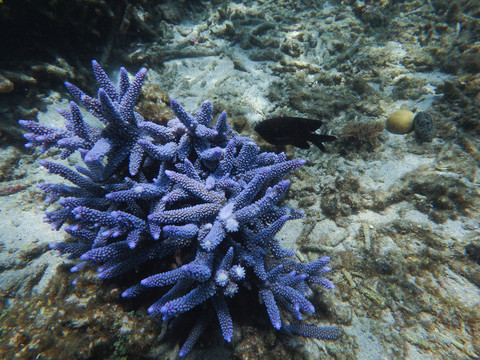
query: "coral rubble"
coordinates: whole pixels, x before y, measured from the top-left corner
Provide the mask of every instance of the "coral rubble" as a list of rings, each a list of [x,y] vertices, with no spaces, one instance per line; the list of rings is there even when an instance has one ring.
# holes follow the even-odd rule
[[[70,102],[70,111],[58,110],[66,121],[66,129],[58,129],[30,121],[20,120],[20,124],[32,132],[25,135],[29,147],[40,147],[44,151],[54,146],[62,150],[61,158],[65,159],[77,151],[81,156],[84,166],[77,165],[75,170],[56,162],[46,161],[40,162],[50,173],[58,174],[73,185],[43,183],[38,186],[48,195],[46,200],[59,203],[60,209],[46,213],[46,219],[56,231],[63,227],[74,240],[55,244],[50,247],[81,261],[71,269],[76,272],[88,267],[96,267],[100,279],[116,279],[118,283],[131,284],[126,280],[138,273],[147,275],[123,292],[123,298],[137,297],[156,288],[166,288],[158,300],[147,309],[154,319],[168,321],[199,306],[206,309],[196,320],[179,354],[183,356],[189,352],[206,327],[210,308],[216,314],[224,340],[231,342],[233,335],[233,322],[229,308],[231,299],[241,292],[257,292],[274,328],[286,334],[296,334],[319,339],[337,339],[340,331],[335,327],[320,327],[300,323],[304,313],[312,313],[316,310],[307,297],[312,294],[311,285],[318,284],[327,289],[333,289],[333,283],[322,275],[330,271],[328,256],[306,264],[292,261],[293,251],[281,247],[275,235],[288,220],[302,217],[304,213],[278,204],[288,190],[290,182],[283,178],[304,164],[304,160],[287,160],[285,154],[264,153],[250,138],[238,136],[227,123],[226,113],[222,111],[213,127],[212,103],[205,101],[197,112],[190,114],[174,98],[169,102],[176,117],[163,126],[146,120],[133,109],[147,71],[143,67],[130,82],[126,69],[121,68],[118,87],[114,86],[98,63],[93,60],[93,70],[100,87],[97,98],[89,96],[69,82],[65,84],[75,101]],[[102,123],[103,127],[94,126],[84,120],[79,105],[85,108]]]

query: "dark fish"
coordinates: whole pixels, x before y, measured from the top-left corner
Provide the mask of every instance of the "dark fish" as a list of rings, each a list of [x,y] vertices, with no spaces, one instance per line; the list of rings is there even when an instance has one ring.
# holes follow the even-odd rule
[[[335,136],[314,133],[322,124],[323,121],[297,117],[275,117],[277,118],[268,119],[257,124],[254,129],[261,137],[269,143],[275,145],[292,145],[304,149],[308,149],[310,146],[309,142],[313,143],[322,151],[326,150],[323,144],[325,142],[330,142],[336,140]]]

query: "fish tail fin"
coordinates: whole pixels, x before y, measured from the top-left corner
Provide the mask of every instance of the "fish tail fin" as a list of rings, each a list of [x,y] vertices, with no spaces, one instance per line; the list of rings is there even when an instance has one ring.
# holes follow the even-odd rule
[[[315,145],[323,152],[327,151],[326,150],[325,146],[322,144],[325,142],[330,142],[334,141],[338,138],[337,137],[330,135],[321,134],[317,134],[313,133],[314,134],[309,134],[308,141],[312,142]]]

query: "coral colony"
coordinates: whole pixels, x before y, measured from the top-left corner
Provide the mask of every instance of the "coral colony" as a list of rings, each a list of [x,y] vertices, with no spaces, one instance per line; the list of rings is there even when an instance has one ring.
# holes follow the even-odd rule
[[[312,292],[309,286],[316,284],[332,290],[333,283],[322,275],[329,271],[327,256],[305,265],[291,260],[294,252],[281,247],[275,235],[288,220],[302,217],[304,213],[278,204],[289,188],[289,181],[282,178],[305,164],[304,160],[287,160],[285,154],[261,152],[251,138],[237,135],[227,123],[226,113],[222,112],[212,126],[212,104],[206,100],[192,116],[175,99],[171,99],[171,107],[176,117],[163,126],[146,120],[133,109],[147,71],[142,68],[130,82],[126,69],[120,68],[118,89],[97,62],[93,61],[93,71],[100,86],[97,98],[90,97],[69,82],[65,85],[76,102],[70,102],[70,111],[58,110],[65,119],[66,129],[58,129],[23,119],[18,122],[31,132],[25,135],[28,147],[40,146],[43,152],[54,146],[62,150],[61,158],[65,159],[78,150],[85,166],[75,166],[75,170],[51,161],[40,162],[50,173],[58,174],[73,185],[39,183],[49,202],[57,201],[61,209],[46,213],[46,219],[56,231],[62,227],[73,237],[72,242],[55,243],[52,248],[82,261],[71,269],[75,273],[88,266],[96,267],[100,279],[116,278],[118,282],[140,269],[150,275],[124,291],[122,297],[131,298],[155,288],[165,288],[163,294],[147,311],[156,319],[166,321],[198,307],[210,307],[216,313],[224,339],[230,343],[233,335],[233,323],[228,304],[236,294],[255,291],[265,307],[273,327],[286,333],[322,339],[337,339],[340,331],[335,327],[319,327],[299,323],[303,313],[316,311],[307,298]],[[178,355],[183,356],[189,352],[208,324],[208,315],[201,315],[196,320]],[[103,127],[96,127],[84,121],[79,104],[103,123]],[[287,317],[288,322],[283,322],[281,314]]]

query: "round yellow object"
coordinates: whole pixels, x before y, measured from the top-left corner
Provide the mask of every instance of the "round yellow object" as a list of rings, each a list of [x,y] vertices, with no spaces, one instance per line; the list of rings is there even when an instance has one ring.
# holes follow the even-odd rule
[[[386,129],[390,132],[396,134],[406,134],[412,131],[414,113],[410,111],[406,110],[399,110],[394,112],[387,118],[386,123]]]

